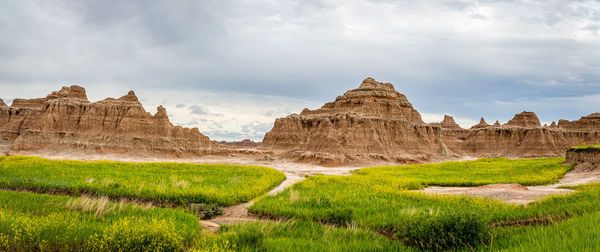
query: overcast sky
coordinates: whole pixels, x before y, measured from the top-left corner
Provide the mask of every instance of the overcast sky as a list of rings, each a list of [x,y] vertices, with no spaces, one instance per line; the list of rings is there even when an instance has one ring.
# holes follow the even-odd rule
[[[0,97],[9,104],[14,97],[26,98],[41,97],[65,85],[77,84],[86,87],[90,101],[121,96],[134,89],[148,111],[154,113],[158,105],[164,104],[173,124],[197,128],[214,140],[260,139],[272,126],[275,118],[299,112],[306,107],[314,109],[360,84],[368,76],[380,81],[393,83],[398,91],[405,94],[426,121],[440,121],[444,114],[451,114],[464,128],[474,124],[483,116],[491,123],[498,119],[502,124],[523,110],[536,112],[543,124],[560,118],[572,120],[600,110],[600,1],[424,1],[347,0],[333,1],[225,1],[148,1],[40,1],[0,0]]]

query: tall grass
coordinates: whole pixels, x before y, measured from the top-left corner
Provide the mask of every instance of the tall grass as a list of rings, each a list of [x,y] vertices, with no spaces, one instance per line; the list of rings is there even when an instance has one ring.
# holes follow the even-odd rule
[[[338,228],[324,225],[315,222],[297,221],[282,222],[261,221],[249,223],[243,223],[227,226],[222,226],[218,236],[209,236],[196,246],[202,250],[216,251],[229,249],[241,251],[417,251],[416,249],[403,245],[400,241],[387,238],[370,231],[353,226]]]
[[[0,251],[118,251],[181,251],[194,244],[201,236],[201,227],[197,219],[193,216],[177,210],[159,208],[150,206],[140,206],[123,202],[117,203],[110,202],[103,198],[99,199],[87,197],[76,198],[72,197],[35,194],[26,192],[0,191]]]
[[[25,189],[40,192],[61,192],[73,195],[87,194],[101,196],[106,196],[112,199],[125,198],[130,198],[161,203],[181,205],[189,203],[215,203],[226,206],[248,201],[267,192],[285,179],[285,174],[267,167],[200,164],[170,163],[140,163],[97,161],[93,162],[43,159],[43,158],[20,156],[0,157],[0,187],[12,189]]]
[[[495,240],[484,246],[480,246],[477,250],[484,251],[597,251],[600,246],[600,212],[594,212],[594,213],[547,225],[512,227],[506,228],[498,231],[499,237]]]

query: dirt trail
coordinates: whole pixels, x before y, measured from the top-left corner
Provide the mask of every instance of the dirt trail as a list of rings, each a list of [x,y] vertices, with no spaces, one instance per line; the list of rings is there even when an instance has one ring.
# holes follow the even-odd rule
[[[322,167],[320,168],[315,166],[309,167],[298,164],[283,164],[285,165],[270,166],[285,173],[286,179],[279,185],[267,193],[266,195],[274,195],[285,190],[287,188],[305,179],[307,175],[325,174],[334,175],[347,175],[351,171],[357,169],[353,167],[331,168]],[[253,204],[253,200],[249,202],[239,204],[224,208],[223,214],[216,217],[216,218],[209,220],[202,220],[201,223],[204,228],[212,232],[216,232],[220,225],[232,224],[242,222],[255,221],[259,219],[247,210]]]
[[[505,202],[525,205],[529,203],[543,198],[552,195],[564,194],[573,192],[573,190],[558,188],[562,186],[571,186],[596,182],[600,182],[600,171],[588,172],[572,171],[568,173],[556,183],[551,185],[537,186],[522,186],[518,184],[494,184],[476,187],[427,187],[420,191],[434,194],[447,195],[451,194],[498,199]]]

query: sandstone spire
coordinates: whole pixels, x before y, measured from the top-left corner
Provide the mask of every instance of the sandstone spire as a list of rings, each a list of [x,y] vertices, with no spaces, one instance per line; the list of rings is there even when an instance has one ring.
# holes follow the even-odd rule
[[[455,121],[452,116],[446,115],[445,115],[443,120],[440,124],[442,128],[453,129],[462,129]]]
[[[8,107],[2,99],[0,99],[0,108],[8,108]]]
[[[475,129],[484,128],[490,127],[490,126],[485,120],[482,116],[479,123],[471,127],[471,129]]]

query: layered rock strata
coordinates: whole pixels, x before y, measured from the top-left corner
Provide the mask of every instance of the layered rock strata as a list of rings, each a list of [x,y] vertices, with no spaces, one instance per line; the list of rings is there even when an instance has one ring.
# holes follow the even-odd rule
[[[600,148],[572,148],[567,151],[565,160],[565,164],[570,164],[574,165],[574,170],[579,171],[595,171],[600,169]]]
[[[562,156],[569,147],[583,143],[593,143],[600,142],[600,114],[594,114],[572,122],[561,120],[557,126],[542,127],[535,113],[523,111],[503,125],[498,122],[490,126],[482,117],[480,123],[468,129],[464,129],[457,125],[452,117],[446,115],[441,123],[426,124],[404,95],[397,92],[391,84],[378,82],[368,77],[357,89],[351,90],[320,108],[315,110],[304,109],[301,113],[277,119],[272,130],[266,134],[259,148],[273,150],[284,150],[288,158],[292,158],[298,161],[309,161],[327,165],[348,164],[373,161],[414,162],[475,157],[499,157],[524,158]]]
[[[118,99],[110,98],[96,102],[88,102],[85,89],[79,86],[64,87],[59,91],[53,92],[44,98],[30,99],[14,99],[10,107],[1,102],[0,107],[0,136],[5,146],[11,153],[21,153],[58,152],[75,150],[105,153],[153,153],[183,155],[188,154],[201,155],[215,151],[216,146],[209,138],[200,133],[196,127],[192,129],[175,126],[170,123],[165,108],[160,105],[154,115],[147,113],[133,91]]]

